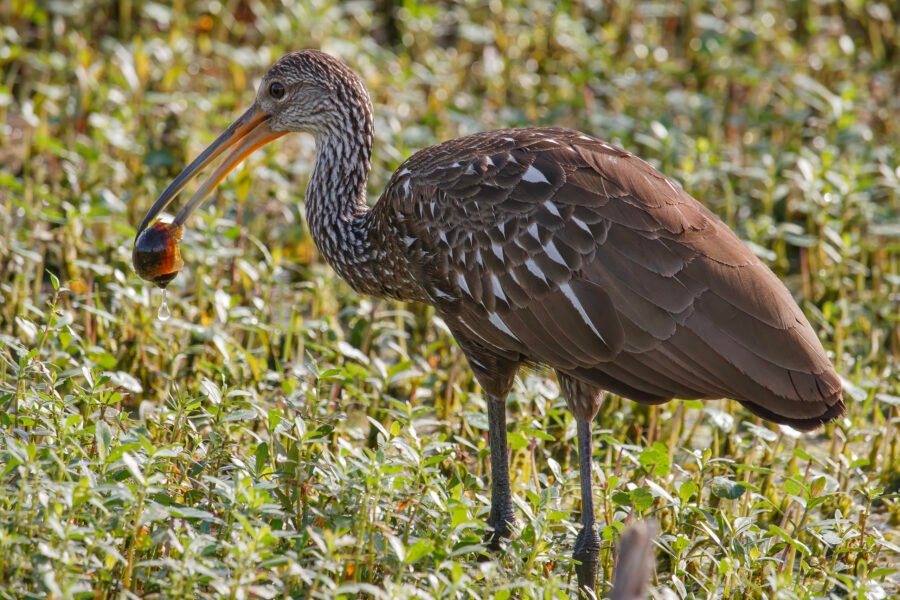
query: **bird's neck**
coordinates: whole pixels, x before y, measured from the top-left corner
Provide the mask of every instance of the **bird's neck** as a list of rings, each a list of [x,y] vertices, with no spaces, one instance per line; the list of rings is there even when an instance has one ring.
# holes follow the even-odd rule
[[[405,286],[404,277],[393,272],[394,261],[389,260],[392,246],[386,227],[376,210],[371,210],[366,201],[367,178],[371,167],[372,131],[371,120],[364,118],[344,131],[330,131],[316,136],[317,158],[307,190],[306,215],[312,237],[319,251],[336,272],[358,292],[378,296],[405,297],[398,289]]]

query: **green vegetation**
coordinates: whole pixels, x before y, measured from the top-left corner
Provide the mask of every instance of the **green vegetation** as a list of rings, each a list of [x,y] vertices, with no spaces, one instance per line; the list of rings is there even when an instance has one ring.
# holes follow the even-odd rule
[[[341,597],[566,598],[575,586],[570,556],[580,506],[572,421],[553,381],[543,373],[525,372],[509,401],[514,485],[521,529],[504,554],[484,555],[481,545],[488,505],[485,401],[449,334],[430,308],[358,298],[318,259],[302,218],[303,190],[312,165],[312,139],[291,135],[252,158],[187,226],[184,243],[186,270],[170,288],[171,320],[156,320],[160,293],[133,274],[129,263],[136,222],[173,175],[254,98],[254,81],[281,53],[316,46],[341,56],[367,80],[377,111],[377,143],[371,189],[373,201],[397,164],[419,147],[475,130],[534,124],[569,125],[620,144],[657,165],[729,222],[791,287],[846,380],[847,417],[807,437],[763,423],[733,402],[675,402],[649,409],[611,396],[595,424],[595,488],[604,544],[600,590],[608,594],[617,536],[629,521],[654,516],[661,524],[654,589],[669,588],[679,597],[886,597],[900,588],[900,133],[900,16],[890,4],[857,0],[684,2],[469,2],[425,6],[406,1],[387,18],[386,2],[215,0],[166,4],[141,0],[11,1],[0,9],[0,597]]]

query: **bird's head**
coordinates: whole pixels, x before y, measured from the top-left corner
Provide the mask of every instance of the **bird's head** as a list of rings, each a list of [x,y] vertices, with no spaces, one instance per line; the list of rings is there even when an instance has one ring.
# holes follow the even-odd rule
[[[180,227],[220,182],[249,155],[266,144],[290,132],[306,132],[318,137],[361,130],[371,144],[371,106],[368,95],[359,77],[346,65],[331,55],[316,50],[306,50],[287,55],[278,60],[262,78],[254,103],[171,182],[148,212],[139,227],[135,247],[136,254],[141,250],[143,233],[192,178],[226,151],[231,151],[176,216],[174,225]],[[138,269],[136,261],[136,269],[141,277],[159,283],[164,279],[171,280],[174,274]]]
[[[268,126],[275,132],[304,132],[319,136],[342,131],[361,117],[360,112],[372,113],[367,92],[359,77],[346,65],[331,55],[316,50],[307,50],[287,55],[278,60],[265,75],[258,90],[255,104],[261,113],[268,115]]]

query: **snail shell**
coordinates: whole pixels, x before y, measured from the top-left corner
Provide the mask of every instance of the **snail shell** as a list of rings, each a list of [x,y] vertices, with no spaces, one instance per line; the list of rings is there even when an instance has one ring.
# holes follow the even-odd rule
[[[182,227],[173,223],[164,223],[160,221],[156,221],[142,232],[137,239],[134,246],[132,260],[135,271],[143,279],[151,282],[164,289],[177,275],[184,265],[180,250],[180,241],[182,237]]]

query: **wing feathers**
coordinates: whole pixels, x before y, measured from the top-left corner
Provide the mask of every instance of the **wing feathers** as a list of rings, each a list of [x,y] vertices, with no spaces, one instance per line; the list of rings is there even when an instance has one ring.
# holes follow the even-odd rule
[[[403,239],[415,239],[409,266],[455,332],[485,351],[507,359],[545,363],[568,375],[641,402],[656,403],[675,397],[696,398],[731,397],[762,417],[807,429],[842,413],[841,384],[813,330],[785,287],[720,220],[677,185],[636,157],[579,133],[558,129],[500,131],[461,138],[416,154],[400,169],[412,179],[402,186],[396,176],[386,194],[398,213],[391,221]],[[428,210],[409,197],[428,199]]]

